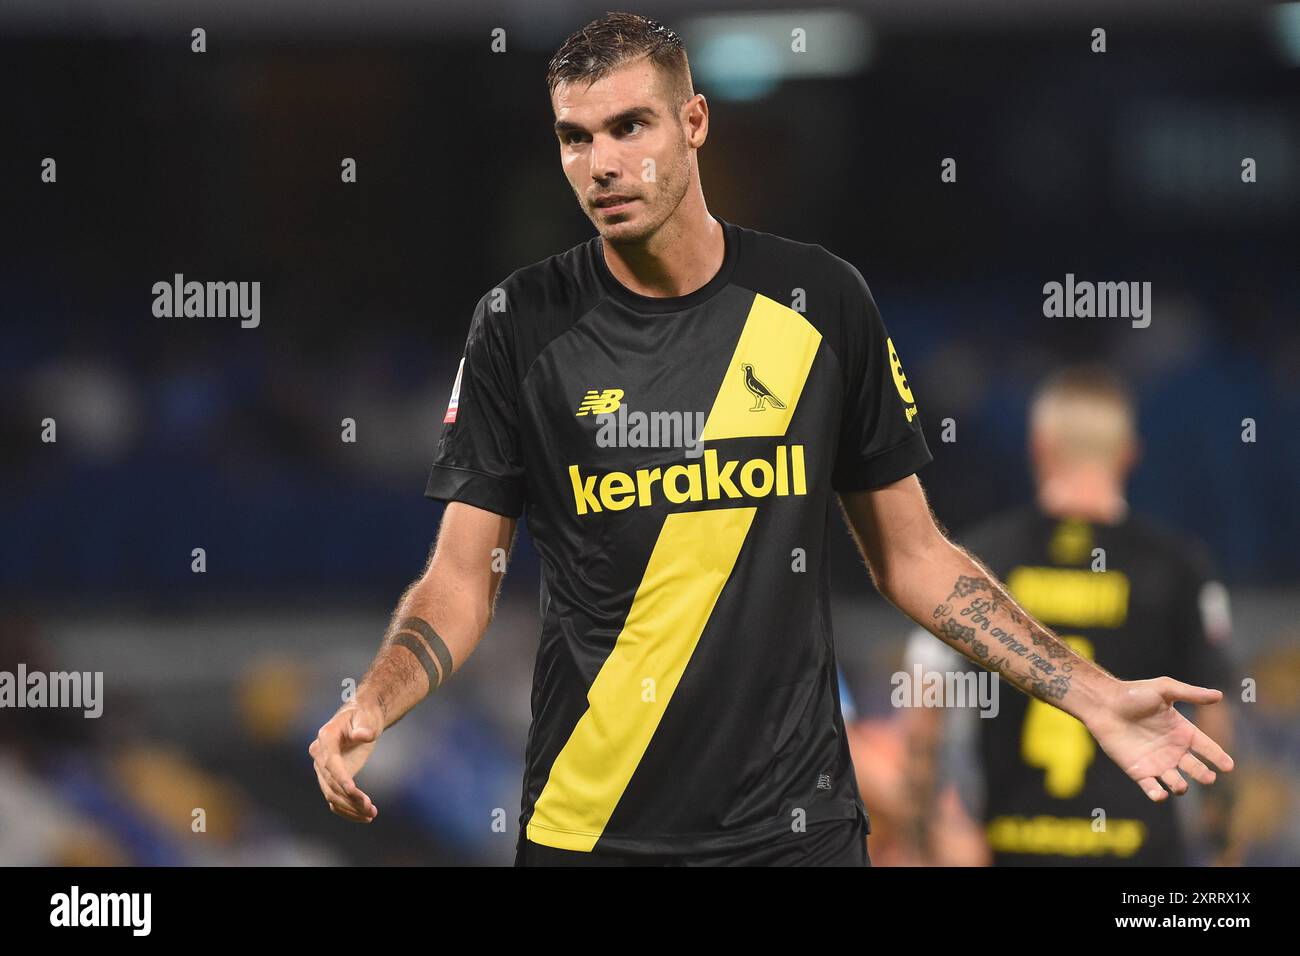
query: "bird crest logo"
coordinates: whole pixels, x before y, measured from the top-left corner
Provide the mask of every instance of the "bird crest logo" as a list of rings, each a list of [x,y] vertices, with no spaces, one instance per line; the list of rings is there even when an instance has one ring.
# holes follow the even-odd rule
[[[742,365],[745,388],[755,396],[755,403],[749,410],[755,412],[763,411],[769,407],[780,409],[785,409],[785,405],[756,375],[752,364],[746,363]]]

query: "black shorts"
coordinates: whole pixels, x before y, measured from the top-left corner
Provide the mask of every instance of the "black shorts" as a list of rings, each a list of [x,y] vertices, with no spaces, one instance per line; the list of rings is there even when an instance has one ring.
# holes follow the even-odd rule
[[[720,853],[663,855],[601,851],[581,852],[552,848],[520,838],[514,866],[817,866],[858,867],[871,865],[867,850],[868,823],[862,818],[810,824],[805,833],[792,832],[760,845]]]

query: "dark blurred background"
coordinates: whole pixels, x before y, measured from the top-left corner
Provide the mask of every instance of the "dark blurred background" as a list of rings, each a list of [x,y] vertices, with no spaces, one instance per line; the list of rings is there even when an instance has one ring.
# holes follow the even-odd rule
[[[0,530],[0,669],[104,671],[106,706],[98,721],[61,711],[0,711],[0,863],[502,863],[513,856],[537,619],[537,558],[523,529],[494,626],[456,682],[389,731],[360,780],[381,810],[373,827],[353,827],[327,813],[305,747],[371,658],[401,590],[421,570],[442,509],[421,494],[474,302],[509,273],[593,235],[560,171],[543,69],[562,37],[607,8],[589,3],[467,2],[88,4],[12,0],[0,10],[0,222],[0,437],[4,452]],[[878,2],[842,5],[646,3],[633,7],[682,33],[713,124],[699,163],[710,210],[735,223],[826,246],[865,274],[908,371],[936,460],[921,473],[939,518],[955,532],[1032,494],[1024,452],[1026,398],[1045,373],[1068,360],[1107,360],[1127,376],[1139,396],[1145,455],[1130,489],[1133,508],[1207,541],[1233,597],[1237,670],[1260,681],[1259,702],[1239,705],[1247,862],[1300,862],[1300,623],[1300,5],[1244,2]],[[839,655],[862,720],[889,761],[891,683],[909,623],[876,596],[845,534],[836,555],[834,587]],[[1078,279],[1152,282],[1153,323],[1043,317],[1043,283]],[[244,329],[237,318],[155,318],[152,287],[179,272],[189,281],[261,281],[261,325]],[[794,28],[807,30],[808,53],[785,51]],[[939,181],[943,158],[957,159],[957,183]],[[356,159],[357,182],[340,182],[343,159]],[[193,28],[206,29],[206,53],[191,52]],[[41,182],[44,158],[57,161],[57,182]],[[42,442],[43,419],[57,421],[57,443]],[[1106,29],[1106,53],[1090,51],[1096,27]],[[1244,158],[1256,161],[1257,182],[1242,183]],[[205,549],[206,572],[192,571],[193,548]],[[941,442],[942,420],[953,419],[957,441]],[[342,441],[343,419],[356,420],[356,442]],[[1242,442],[1244,418],[1255,420],[1258,440]]]

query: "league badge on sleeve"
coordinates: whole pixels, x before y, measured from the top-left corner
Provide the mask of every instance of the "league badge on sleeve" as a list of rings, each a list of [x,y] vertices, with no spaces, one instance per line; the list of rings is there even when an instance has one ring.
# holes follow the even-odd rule
[[[456,421],[461,383],[464,363],[464,357],[462,357],[454,383],[449,403],[443,420],[443,424],[452,423]]]

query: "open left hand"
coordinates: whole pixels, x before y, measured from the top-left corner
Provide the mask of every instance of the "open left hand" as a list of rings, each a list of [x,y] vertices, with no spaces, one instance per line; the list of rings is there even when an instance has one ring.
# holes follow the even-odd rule
[[[1214,704],[1222,699],[1222,691],[1187,684],[1167,677],[1145,680],[1116,682],[1108,692],[1096,715],[1088,718],[1085,724],[1104,751],[1138,784],[1153,802],[1166,800],[1170,791],[1179,796],[1188,790],[1189,784],[1179,771],[1186,773],[1199,783],[1212,785],[1217,774],[1198,758],[1207,760],[1222,773],[1233,770],[1233,760],[1217,743],[1179,713],[1172,704],[1177,701],[1201,705]]]

